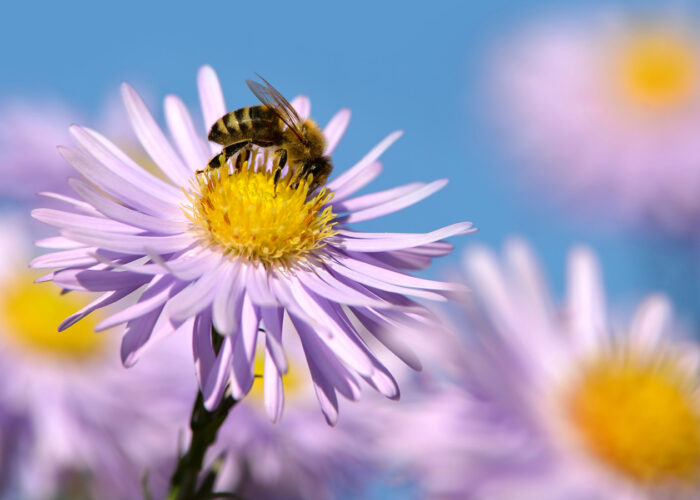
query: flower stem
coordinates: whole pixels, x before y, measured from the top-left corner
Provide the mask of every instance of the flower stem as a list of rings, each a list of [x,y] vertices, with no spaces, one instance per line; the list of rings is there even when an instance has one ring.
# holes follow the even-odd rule
[[[192,435],[189,447],[185,453],[179,457],[176,469],[171,478],[171,488],[166,500],[201,500],[213,498],[212,495],[221,496],[212,492],[218,469],[217,464],[209,471],[198,490],[198,482],[207,450],[216,440],[219,429],[226,419],[228,414],[237,401],[229,396],[222,399],[217,408],[209,412],[204,405],[204,397],[199,390],[192,411],[190,421]],[[220,349],[222,337],[212,328],[212,341],[216,352]]]
[[[197,491],[198,480],[201,472],[205,455],[208,449],[216,440],[218,430],[225,420],[231,408],[235,405],[236,401],[230,397],[225,398],[214,411],[210,412],[204,407],[202,393],[199,392],[192,411],[190,425],[192,436],[188,450],[179,459],[174,473],[171,479],[171,488],[166,500],[190,500],[202,498],[211,498],[211,482],[207,481],[204,489],[210,491]]]

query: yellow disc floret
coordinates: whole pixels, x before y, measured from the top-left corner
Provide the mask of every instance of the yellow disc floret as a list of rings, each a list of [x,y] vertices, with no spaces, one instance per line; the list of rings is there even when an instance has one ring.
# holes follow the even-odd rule
[[[663,109],[684,103],[694,91],[697,81],[697,60],[695,48],[689,41],[681,37],[663,33],[644,33],[629,40],[623,45],[619,55],[619,71],[622,92],[630,101],[648,108]]]
[[[700,480],[700,410],[692,378],[673,359],[660,358],[652,359],[636,354],[619,352],[606,355],[587,366],[571,394],[569,410],[571,419],[582,440],[594,455],[620,472],[644,484],[680,483],[687,484]]]
[[[193,223],[194,230],[201,235],[202,239],[225,253],[240,257],[270,267],[290,267],[323,246],[326,239],[337,233],[333,229],[335,216],[330,206],[325,206],[333,195],[324,188],[315,194],[308,193],[312,178],[301,179],[291,171],[275,182],[274,172],[263,168],[256,168],[256,154],[252,153],[249,162],[244,162],[241,168],[230,170],[227,165],[216,169],[208,169],[197,175],[192,188],[187,194],[191,205],[184,209],[188,217]]]
[[[94,333],[95,320],[88,317],[62,332],[57,331],[58,324],[86,303],[74,294],[61,295],[59,288],[50,283],[34,284],[32,276],[27,273],[19,276],[9,283],[4,284],[0,299],[2,310],[3,334],[10,343],[23,350],[60,359],[82,360],[93,357],[103,349],[105,341],[104,336]]]

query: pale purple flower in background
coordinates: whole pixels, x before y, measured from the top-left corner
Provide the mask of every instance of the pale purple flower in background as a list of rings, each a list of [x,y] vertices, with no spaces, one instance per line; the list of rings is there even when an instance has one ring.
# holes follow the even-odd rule
[[[471,223],[459,223],[425,234],[360,233],[349,229],[348,224],[376,218],[414,204],[445,186],[447,180],[407,185],[367,195],[350,197],[369,183],[383,170],[378,158],[401,134],[390,134],[353,167],[340,173],[322,190],[308,194],[308,179],[291,182],[289,168],[279,183],[274,183],[267,152],[256,150],[244,168],[212,170],[196,175],[222,146],[206,143],[206,131],[198,131],[180,98],[167,96],[164,113],[173,141],[168,140],[136,92],[126,84],[122,90],[130,121],[144,149],[171,181],[156,179],[99,133],[79,126],[70,128],[78,149],[61,148],[62,155],[84,177],[70,182],[81,199],[65,198],[72,211],[37,210],[34,217],[61,228],[61,236],[41,244],[56,251],[33,261],[34,268],[59,268],[45,278],[68,290],[102,292],[99,300],[64,321],[62,328],[75,323],[93,311],[143,290],[137,303],[125,307],[97,326],[99,330],[127,323],[121,351],[124,364],[131,365],[158,339],[175,332],[178,336],[192,332],[195,370],[208,408],[216,407],[228,386],[234,399],[245,397],[253,383],[257,338],[264,337],[265,406],[272,420],[279,419],[283,406],[282,375],[288,370],[281,341],[282,325],[292,325],[300,337],[320,406],[329,424],[338,418],[338,393],[351,400],[359,398],[361,378],[388,398],[399,398],[395,380],[369,349],[352,322],[356,320],[369,327],[371,334],[403,355],[395,340],[384,333],[384,328],[398,324],[432,320],[429,311],[406,296],[442,301],[462,286],[412,277],[402,270],[427,268],[433,257],[448,254],[453,247],[442,239],[472,232]],[[204,122],[209,126],[231,109],[225,105],[218,78],[211,68],[203,67],[198,79]],[[350,111],[342,109],[323,130],[330,155],[349,124]],[[302,118],[309,116],[309,99],[299,97],[293,103]],[[212,325],[224,338],[218,355],[212,345]]]
[[[59,103],[42,103],[16,99],[13,103],[7,103],[0,106],[0,170],[4,179],[0,186],[0,195],[4,198],[17,202],[33,204],[37,201],[37,193],[43,191],[70,192],[66,182],[72,171],[56,150],[56,145],[66,143],[70,138],[65,124],[76,122],[78,113]]]
[[[44,237],[51,228],[32,219],[29,214],[32,209],[48,203],[40,198],[39,193],[46,192],[69,194],[73,192],[67,181],[74,171],[59,154],[56,145],[70,143],[67,125],[86,119],[77,109],[73,109],[66,103],[55,100],[40,101],[24,96],[0,103],[0,170],[3,180],[0,186],[0,205],[2,209],[17,216],[27,216],[26,224],[36,238]],[[121,103],[117,109],[115,99],[108,99],[94,121],[109,132],[119,146],[140,159],[145,168],[157,174],[152,162],[144,161],[146,156],[132,131]],[[55,206],[60,206],[55,202],[51,202]]]
[[[684,236],[694,232],[700,220],[700,142],[696,139],[700,125],[700,39],[693,23],[671,17],[639,18],[609,14],[540,22],[500,45],[491,61],[494,78],[491,84],[497,117],[506,130],[509,142],[520,160],[512,167],[519,169],[517,179],[537,185],[551,197],[584,215],[602,215],[619,223],[648,227],[654,225],[670,233]]]
[[[190,404],[183,405],[179,387],[173,383],[173,372],[179,372],[172,366],[168,344],[152,352],[148,362],[133,371],[124,370],[115,351],[115,338],[109,334],[99,334],[92,331],[93,322],[89,321],[61,333],[55,332],[55,322],[69,311],[88,302],[74,294],[61,295],[61,290],[50,283],[36,285],[26,267],[32,248],[29,236],[19,223],[5,218],[3,222],[3,250],[14,248],[14,259],[5,251],[0,271],[0,365],[5,375],[0,380],[0,455],[4,493],[8,498],[43,499],[77,495],[116,500],[140,498],[142,476],[148,468],[154,471],[171,467],[177,452],[177,433],[184,428]],[[154,493],[163,494],[166,478],[154,473],[151,479]]]
[[[555,305],[530,248],[518,239],[506,244],[503,263],[489,250],[475,247],[464,256],[467,284],[473,289],[473,300],[466,303],[466,320],[458,326],[463,348],[450,347],[443,359],[460,367],[444,385],[428,392],[424,398],[389,415],[382,444],[388,456],[421,486],[427,498],[454,499],[544,500],[695,499],[700,491],[700,404],[697,373],[700,350],[694,341],[667,338],[671,307],[664,297],[652,294],[639,305],[630,324],[609,322],[597,261],[588,249],[573,249],[568,260],[567,299],[561,306]]]

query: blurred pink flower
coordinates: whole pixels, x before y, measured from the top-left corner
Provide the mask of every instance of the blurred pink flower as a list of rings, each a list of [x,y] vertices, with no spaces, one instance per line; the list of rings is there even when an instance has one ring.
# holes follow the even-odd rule
[[[696,139],[700,126],[700,40],[688,23],[667,18],[638,22],[619,16],[602,16],[598,18],[541,23],[500,46],[493,63],[495,74],[494,97],[498,104],[499,119],[508,130],[522,162],[518,164],[520,180],[534,177],[550,195],[571,205],[579,212],[611,216],[622,222],[647,226],[655,224],[672,233],[688,233],[700,223],[700,142]]]
[[[386,425],[383,445],[389,456],[408,471],[408,476],[420,484],[428,498],[453,499],[545,500],[664,499],[698,498],[700,479],[700,409],[697,374],[700,349],[693,341],[681,340],[673,343],[664,335],[670,319],[670,307],[665,298],[654,294],[641,302],[630,324],[614,326],[609,322],[596,259],[586,248],[573,249],[569,257],[567,299],[561,307],[555,306],[532,253],[522,241],[508,243],[503,264],[489,251],[480,247],[466,254],[465,265],[474,300],[466,304],[467,321],[460,326],[464,346],[444,358],[459,367],[447,383],[428,392],[425,398],[393,412]]]

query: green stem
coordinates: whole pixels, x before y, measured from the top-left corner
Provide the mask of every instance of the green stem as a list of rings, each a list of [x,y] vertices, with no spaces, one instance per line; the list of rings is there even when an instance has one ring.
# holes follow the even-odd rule
[[[177,466],[171,480],[171,488],[166,500],[191,500],[199,498],[209,498],[212,492],[209,485],[206,491],[197,491],[198,481],[207,450],[216,440],[219,429],[225,420],[229,412],[236,402],[232,397],[226,397],[214,411],[210,412],[204,407],[202,393],[199,392],[193,408],[190,423],[192,436],[188,450],[179,458]]]
[[[204,479],[199,489],[197,487],[205,456],[208,449],[216,440],[218,432],[226,417],[237,401],[228,395],[219,404],[217,408],[210,412],[204,406],[204,399],[201,391],[199,391],[191,413],[190,425],[192,436],[188,450],[179,458],[176,469],[171,478],[171,488],[166,500],[195,500],[212,498],[212,491],[218,470],[218,466],[214,466]],[[223,339],[212,327],[212,341],[215,351],[219,351]]]

